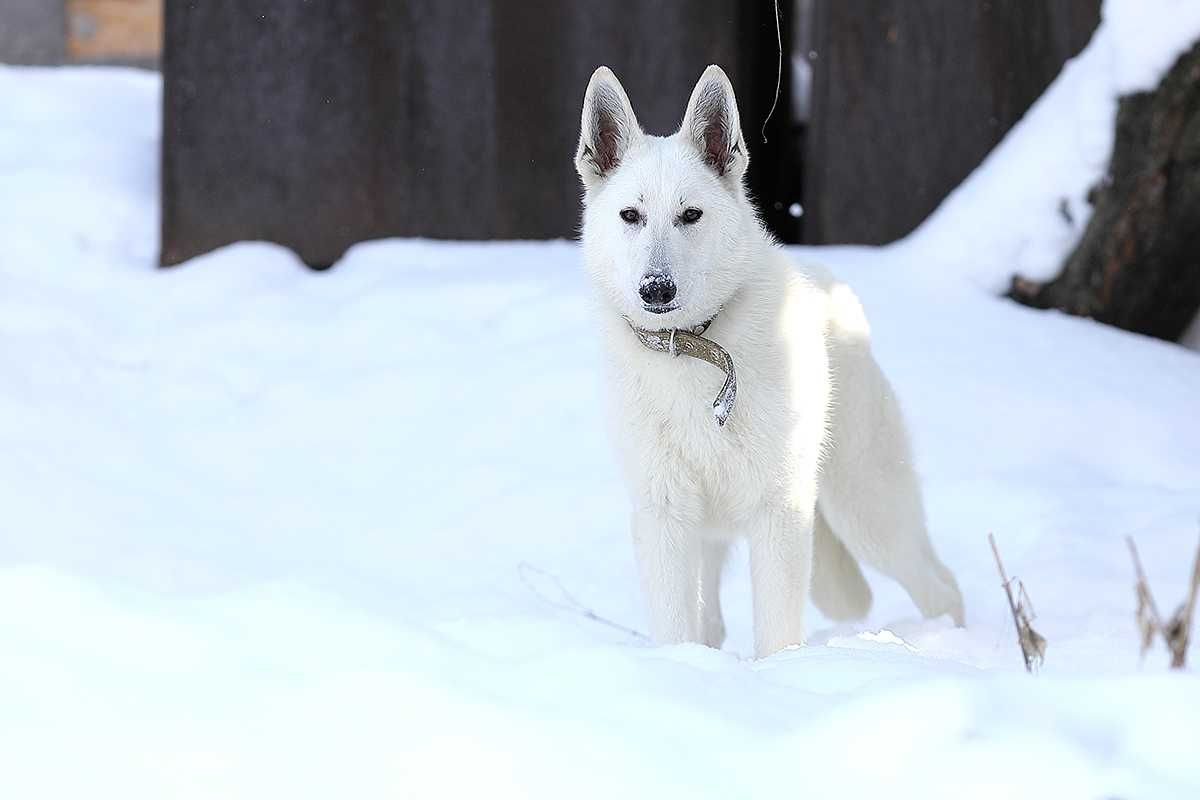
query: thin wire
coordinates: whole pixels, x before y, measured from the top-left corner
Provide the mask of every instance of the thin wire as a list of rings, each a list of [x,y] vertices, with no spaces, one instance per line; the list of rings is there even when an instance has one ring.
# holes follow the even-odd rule
[[[646,634],[603,617],[577,600],[564,586],[558,577],[527,562],[522,561],[518,565],[518,576],[528,589],[546,604],[564,611],[576,614],[593,622],[604,625],[644,642],[651,642]],[[540,576],[555,586],[562,600],[555,600],[535,586],[529,577],[530,573]]]
[[[778,0],[774,0],[774,8],[777,38],[777,49],[778,53],[777,72],[777,82],[772,105],[762,125],[760,132],[764,144],[768,142],[765,132],[766,127],[776,108],[781,91],[782,73],[782,62],[783,58],[781,28],[781,20]]]

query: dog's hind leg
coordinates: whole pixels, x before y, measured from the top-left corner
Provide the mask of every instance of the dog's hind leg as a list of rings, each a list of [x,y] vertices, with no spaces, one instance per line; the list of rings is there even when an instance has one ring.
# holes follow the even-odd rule
[[[957,624],[963,625],[963,601],[954,577],[936,556],[927,533],[918,478],[914,470],[904,419],[893,390],[871,353],[869,328],[861,305],[851,290],[826,275],[817,275],[829,296],[828,346],[833,394],[830,407],[828,448],[822,463],[817,507],[836,537],[854,558],[877,569],[901,583],[926,618],[949,614]]]
[[[830,446],[822,471],[818,505],[832,530],[853,557],[898,580],[926,618],[949,614],[958,626],[964,623],[963,601],[955,579],[935,554],[927,532],[918,477],[914,469],[904,421],[895,394],[865,345],[849,346],[842,341],[836,351],[836,374],[841,388],[833,410]]]
[[[840,622],[864,618],[869,611],[872,600],[871,590],[856,560],[831,530],[819,508],[814,522],[813,569],[811,584],[811,597],[818,609],[829,619]]]
[[[917,478],[907,460],[888,460],[888,455],[873,448],[860,453],[854,465],[828,470],[820,501],[821,512],[851,555],[895,579],[903,586],[924,616],[931,618],[948,613],[960,627],[964,621],[963,601],[954,577],[935,554],[927,533]]]
[[[835,535],[855,558],[898,580],[926,618],[949,614],[958,625],[963,625],[963,601],[954,577],[937,556],[928,537],[918,478],[914,469],[904,419],[893,389],[870,352],[868,329],[860,306],[849,290],[839,285],[831,289],[830,362],[835,391],[831,408],[829,445],[821,474],[817,505]]]

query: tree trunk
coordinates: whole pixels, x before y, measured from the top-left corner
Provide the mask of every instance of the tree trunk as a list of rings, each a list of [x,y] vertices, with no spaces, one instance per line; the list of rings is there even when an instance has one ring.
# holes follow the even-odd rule
[[[1034,308],[1053,308],[1167,340],[1179,340],[1200,306],[1200,41],[1176,62],[1155,91],[1124,96],[1120,99],[1113,155],[1107,175],[1089,196],[1095,210],[1081,240],[1066,261],[1059,276],[1044,285],[1014,275],[1009,296]]]

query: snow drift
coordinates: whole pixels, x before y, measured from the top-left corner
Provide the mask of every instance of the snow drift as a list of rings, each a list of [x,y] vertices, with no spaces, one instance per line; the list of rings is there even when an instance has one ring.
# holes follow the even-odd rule
[[[800,250],[796,256],[829,262],[864,298],[879,352],[910,417],[936,545],[964,587],[969,627],[921,621],[899,588],[872,574],[876,608],[863,625],[833,626],[811,613],[812,645],[753,662],[745,555],[734,560],[724,594],[731,640],[722,653],[694,646],[655,649],[572,610],[572,599],[624,628],[644,628],[626,526],[626,503],[604,435],[594,339],[575,245],[390,242],[359,245],[330,273],[311,274],[281,247],[251,243],[226,248],[175,271],[155,271],[158,78],[122,69],[0,69],[0,628],[0,793],[7,797],[497,796],[502,797],[1188,797],[1200,791],[1191,709],[1200,708],[1200,686],[1191,674],[1167,674],[1161,650],[1140,664],[1124,535],[1135,536],[1162,606],[1182,598],[1200,517],[1200,357],[1186,350],[1073,318],[1028,310],[990,296],[1009,273],[1050,269],[1078,232],[1081,194],[1104,166],[1115,93],[1150,84],[1200,28],[1194,2],[1108,2],[1102,30],[1010,137],[913,237],[893,247]],[[1050,648],[1042,675],[1026,677],[985,537],[989,530],[1033,597]],[[1078,212],[1072,229],[1054,212],[1064,195]]]

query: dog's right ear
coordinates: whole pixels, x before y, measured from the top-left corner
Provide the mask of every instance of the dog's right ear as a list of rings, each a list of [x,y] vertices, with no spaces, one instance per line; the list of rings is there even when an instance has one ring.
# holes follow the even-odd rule
[[[588,84],[583,104],[580,139],[575,160],[576,168],[586,188],[592,189],[600,185],[621,162],[630,147],[643,135],[625,91],[613,72],[605,65],[595,70]]]

